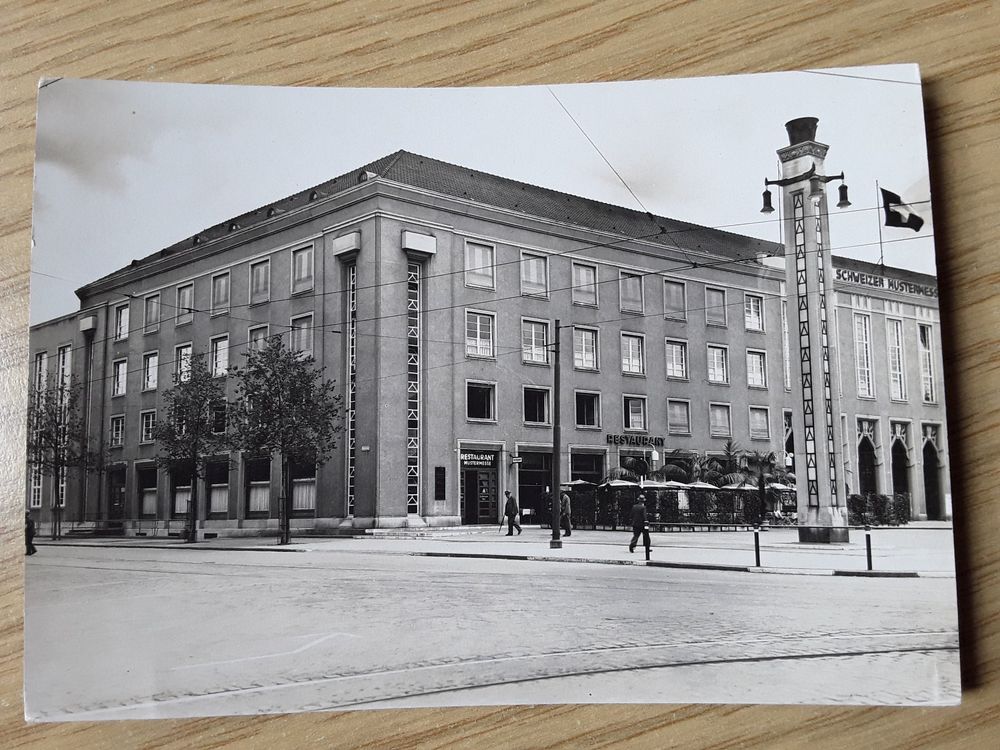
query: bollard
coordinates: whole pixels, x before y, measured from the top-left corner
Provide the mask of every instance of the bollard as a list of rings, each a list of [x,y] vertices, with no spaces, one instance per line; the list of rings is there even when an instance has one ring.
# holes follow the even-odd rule
[[[755,558],[755,564],[757,568],[761,567],[760,553],[759,538],[760,527],[755,525],[754,532]]]
[[[867,571],[873,571],[872,553],[870,531],[870,526],[866,524],[865,526],[867,563]]]
[[[648,561],[650,560],[651,550],[651,542],[650,537],[647,530],[644,534],[645,560]]]

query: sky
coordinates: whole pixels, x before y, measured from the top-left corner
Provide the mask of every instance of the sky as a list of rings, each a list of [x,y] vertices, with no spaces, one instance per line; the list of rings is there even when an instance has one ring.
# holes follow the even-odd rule
[[[927,222],[919,231],[881,227],[885,264],[935,274],[935,265],[923,107],[918,68],[912,64],[860,68],[632,82],[484,88],[377,89],[260,87],[58,79],[40,83],[37,122],[30,319],[33,324],[79,309],[74,289],[217,223],[325,181],[399,149],[580,196],[779,242],[778,214],[760,214],[763,179],[779,176],[776,150],[788,144],[784,123],[799,116],[818,117],[817,140],[831,146],[825,162],[828,175],[844,171],[853,206],[845,212],[835,208],[837,182],[830,182],[830,242],[835,254],[878,262],[881,216],[875,183],[903,196]]]

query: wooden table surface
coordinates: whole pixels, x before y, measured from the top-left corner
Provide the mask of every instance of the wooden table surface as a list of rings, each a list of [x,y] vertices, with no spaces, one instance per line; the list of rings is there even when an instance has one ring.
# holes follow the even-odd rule
[[[996,177],[1000,170],[1000,6],[990,2],[794,2],[628,2],[455,2],[444,0],[381,2],[99,2],[92,0],[4,2],[0,19],[2,100],[0,104],[0,326],[0,427],[6,448],[0,474],[2,490],[2,567],[0,571],[0,747],[369,747],[376,748],[737,747],[996,747],[1000,733],[1000,555],[997,490],[1000,480],[1000,283]],[[40,75],[242,84],[388,86],[510,84],[656,78],[871,64],[918,61],[924,74],[945,347],[958,562],[964,697],[961,709],[921,709],[730,706],[564,706],[388,711],[180,721],[26,725],[22,719],[22,567],[24,432],[27,368],[27,304],[36,83]]]

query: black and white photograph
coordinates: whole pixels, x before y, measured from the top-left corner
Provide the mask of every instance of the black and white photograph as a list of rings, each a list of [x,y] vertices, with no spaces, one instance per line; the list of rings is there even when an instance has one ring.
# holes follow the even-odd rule
[[[903,64],[689,79],[452,89],[281,88],[45,78],[39,82],[32,238],[25,487],[24,699],[28,721],[61,722],[420,707],[587,703],[958,705],[961,696],[952,514],[963,498],[952,494],[933,217],[920,69]]]

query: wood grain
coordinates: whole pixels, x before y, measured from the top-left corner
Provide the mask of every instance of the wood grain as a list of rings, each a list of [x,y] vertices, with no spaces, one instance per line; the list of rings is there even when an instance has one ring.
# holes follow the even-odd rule
[[[1000,12],[992,2],[794,2],[619,2],[339,2],[108,2],[65,0],[57,2],[2,2],[0,183],[0,427],[6,450],[0,470],[3,530],[0,576],[0,747],[300,747],[309,745],[376,748],[507,747],[918,747],[993,747],[1000,732],[1000,553],[996,487],[1000,484],[1000,273],[996,259],[1000,236],[994,175],[1000,170],[1000,46],[995,44]],[[182,721],[27,726],[21,716],[23,451],[28,267],[36,84],[40,75],[252,84],[391,86],[506,84],[671,77],[913,61],[920,62],[925,81],[945,336],[959,578],[965,700],[959,709],[690,706],[572,706],[366,712]]]

